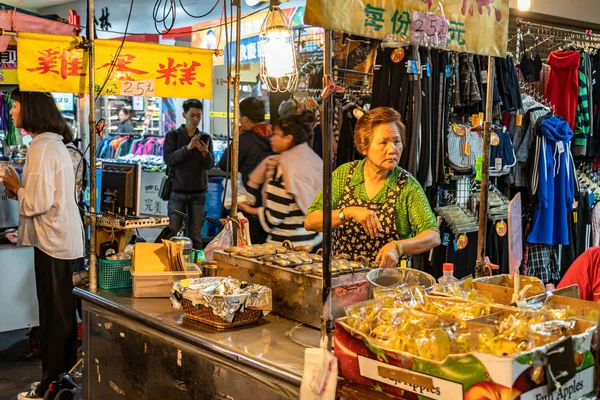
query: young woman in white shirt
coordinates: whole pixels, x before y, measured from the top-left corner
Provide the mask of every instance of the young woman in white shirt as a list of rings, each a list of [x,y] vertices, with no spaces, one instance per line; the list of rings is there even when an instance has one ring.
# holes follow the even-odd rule
[[[26,92],[15,89],[12,93],[13,106],[10,112],[15,127],[25,129],[33,138],[28,151],[21,182],[13,170],[5,169],[0,172],[0,180],[5,186],[7,196],[19,201],[19,220],[18,245],[33,246],[36,282],[39,310],[42,363],[42,381],[32,391],[21,393],[17,399],[42,399],[52,381],[57,380],[60,374],[67,372],[76,362],[77,350],[76,300],[72,293],[72,274],[84,254],[84,230],[75,198],[75,178],[71,157],[63,141],[63,133],[68,132],[68,126],[49,93]]]

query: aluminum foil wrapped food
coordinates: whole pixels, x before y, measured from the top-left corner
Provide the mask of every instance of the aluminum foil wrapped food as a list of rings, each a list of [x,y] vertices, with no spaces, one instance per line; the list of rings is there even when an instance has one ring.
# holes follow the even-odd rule
[[[205,277],[203,278],[197,278],[181,280],[173,284],[173,295],[171,299],[174,308],[178,309],[182,298],[190,301],[196,306],[200,305],[211,308],[214,314],[222,318],[228,322],[232,322],[237,311],[253,310],[261,310],[265,316],[272,310],[272,293],[270,288],[261,285],[248,283],[229,277]]]

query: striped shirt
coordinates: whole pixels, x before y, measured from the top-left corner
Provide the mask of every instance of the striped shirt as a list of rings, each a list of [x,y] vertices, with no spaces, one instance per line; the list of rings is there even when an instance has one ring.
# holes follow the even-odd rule
[[[322,234],[308,231],[304,227],[304,221],[306,216],[298,206],[293,195],[286,191],[281,170],[277,165],[268,166],[275,169],[273,177],[267,181],[263,190],[264,206],[259,209],[259,217],[262,227],[269,235],[267,239],[267,243],[281,244],[284,240],[290,240],[295,246],[302,245],[309,245],[316,246],[322,242]]]

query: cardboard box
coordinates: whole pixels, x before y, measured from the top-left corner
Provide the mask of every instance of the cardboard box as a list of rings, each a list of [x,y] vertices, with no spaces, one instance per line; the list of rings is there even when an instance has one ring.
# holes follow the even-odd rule
[[[356,331],[346,324],[346,318],[336,320],[335,337],[335,354],[339,362],[339,375],[352,381],[407,400],[423,400],[427,399],[444,400],[575,400],[593,392],[595,379],[594,360],[591,351],[592,334],[596,326],[585,321],[578,321],[576,327],[577,334],[571,337],[575,354],[580,353],[579,357],[572,357],[580,362],[575,375],[558,390],[550,394],[546,384],[535,384],[531,379],[531,361],[537,353],[545,353],[547,348],[535,349],[529,352],[510,356],[497,356],[475,352],[466,354],[448,356],[444,361],[439,362],[427,360],[404,352],[390,351],[374,345],[369,341],[367,336]],[[564,339],[556,343],[560,344],[570,339]]]
[[[550,308],[561,309],[568,309],[574,311],[576,317],[598,323],[600,319],[600,303],[574,298],[566,297],[558,295],[553,295],[548,298],[531,299],[527,302],[531,305],[536,307],[536,309],[542,307],[542,305]],[[534,304],[537,299],[542,304]]]
[[[511,284],[513,278],[508,275],[495,275],[495,276],[479,278],[473,280],[473,285],[474,289],[490,293],[497,304],[510,305],[512,302],[512,297],[515,290]],[[545,286],[542,281],[536,278],[527,276],[520,276],[520,285],[521,289],[530,283],[533,287],[527,292],[526,297],[527,298],[533,297],[545,292]]]

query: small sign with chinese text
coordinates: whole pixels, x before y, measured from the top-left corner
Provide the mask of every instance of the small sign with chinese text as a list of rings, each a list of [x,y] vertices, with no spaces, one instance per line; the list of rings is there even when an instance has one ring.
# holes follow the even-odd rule
[[[104,95],[117,95],[123,91],[132,92],[132,96],[145,91],[141,96],[204,98],[212,98],[212,50],[131,42],[126,41],[119,55],[115,57],[120,41],[99,39],[95,41],[96,58],[95,65],[96,92],[100,91]],[[22,90],[54,92],[58,87],[62,92],[77,93],[88,93],[88,54],[78,47],[83,39],[76,37],[21,32],[19,37],[18,56],[19,61],[18,66],[19,82]],[[105,86],[101,86],[112,66],[112,72]],[[146,85],[144,90],[141,83],[153,81],[154,87]]]
[[[304,20],[306,24],[382,40],[388,37],[396,37],[406,41],[408,34],[421,27],[412,28],[414,12],[429,13],[442,11],[448,23],[448,50],[500,57],[505,57],[507,49],[509,14],[509,0],[425,0],[421,1],[407,0],[355,0],[350,2],[346,0],[307,0]]]
[[[155,85],[154,80],[151,79],[134,82],[121,82],[120,95],[125,96],[133,96],[154,97]]]
[[[433,47],[446,48],[448,41],[448,35],[449,27],[448,20],[446,17],[424,12],[414,11],[413,14],[411,26],[411,43],[419,45],[428,45]]]

